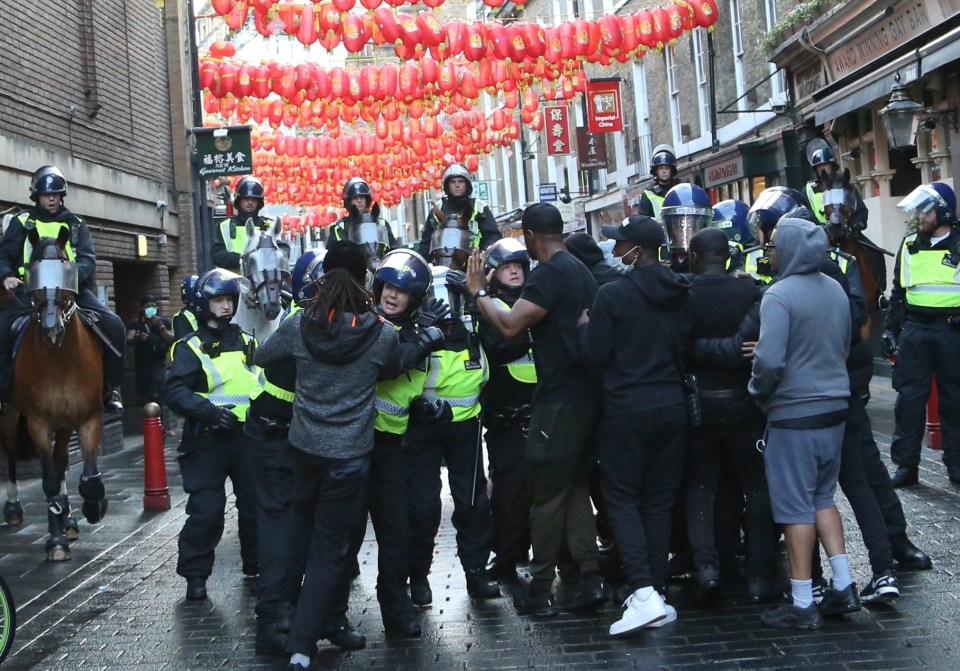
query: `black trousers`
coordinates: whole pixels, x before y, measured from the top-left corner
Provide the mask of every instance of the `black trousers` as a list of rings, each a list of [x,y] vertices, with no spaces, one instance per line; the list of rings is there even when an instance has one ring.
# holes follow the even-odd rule
[[[499,561],[509,562],[528,559],[530,544],[530,529],[529,514],[531,497],[524,454],[525,437],[523,424],[487,429],[485,435],[489,464],[489,475],[491,483],[490,502],[492,517],[492,549]]]
[[[409,497],[408,503],[410,538],[410,575],[424,575],[429,572],[432,562],[435,539],[441,521],[441,463],[445,462],[448,472],[448,482],[454,503],[453,523],[455,528],[459,559],[465,570],[484,569],[489,556],[491,523],[490,504],[486,490],[487,484],[481,464],[481,455],[478,448],[480,427],[478,417],[459,422],[445,422],[438,424],[410,424],[404,446]]]
[[[892,371],[892,384],[898,395],[895,407],[895,430],[891,445],[891,458],[897,466],[914,467],[919,465],[922,439],[925,428],[926,406],[930,392],[932,375],[936,375],[942,433],[943,461],[950,473],[960,475],[960,356],[960,330],[951,326],[944,321],[926,324],[908,318],[900,335],[898,359]]]
[[[226,503],[225,483],[228,476],[232,482],[238,514],[241,559],[244,564],[257,565],[258,553],[256,496],[251,449],[241,428],[228,431],[195,436],[195,422],[187,422],[178,458],[184,491],[189,495],[186,507],[187,518],[179,536],[178,574],[187,578],[198,577],[207,578],[212,572],[216,548],[223,534]]]
[[[350,459],[332,459],[311,455],[294,448],[290,451],[295,471],[294,502],[294,534],[309,537],[306,568],[287,645],[287,652],[313,656],[318,640],[341,623],[343,615],[336,612],[349,589],[348,571],[351,535],[361,514],[370,468],[370,454]]]
[[[600,463],[604,499],[629,586],[634,590],[648,586],[661,590],[666,584],[672,510],[675,494],[682,480],[687,428],[686,408],[683,404],[625,415],[604,416],[601,426]]]
[[[367,511],[373,526],[378,550],[377,594],[383,621],[400,621],[412,616],[413,605],[406,587],[409,574],[409,550],[408,497],[406,471],[401,435],[375,431],[374,448],[371,454],[370,472],[364,509],[354,529],[350,557],[355,558],[360,551],[367,527]]]
[[[285,439],[269,439],[264,436],[263,427],[259,419],[251,413],[243,427],[251,445],[257,496],[257,517],[259,560],[259,573],[257,581],[257,599],[256,612],[259,618],[270,621],[276,620],[278,607],[285,596],[286,574],[287,565],[291,550],[290,538],[293,526],[293,496],[295,477],[289,442]],[[301,563],[293,578],[298,586],[302,579],[303,567]],[[297,555],[306,561],[305,551]]]

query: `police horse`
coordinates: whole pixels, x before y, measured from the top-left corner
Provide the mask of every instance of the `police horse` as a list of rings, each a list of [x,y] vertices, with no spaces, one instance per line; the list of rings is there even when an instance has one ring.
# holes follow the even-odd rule
[[[20,336],[14,363],[14,383],[9,403],[0,420],[0,446],[7,455],[9,467],[8,500],[3,510],[7,524],[22,524],[23,515],[16,478],[16,457],[29,453],[30,442],[41,464],[43,491],[47,498],[49,537],[44,548],[49,562],[70,560],[69,540],[75,540],[79,533],[71,512],[65,484],[69,441],[74,431],[78,434],[84,462],[78,490],[83,499],[82,511],[89,524],[98,523],[108,510],[105,490],[97,463],[100,446],[103,387],[101,350],[95,334],[81,317],[75,299],[79,290],[77,266],[67,260],[66,246],[71,232],[64,225],[56,238],[41,238],[35,229],[27,235],[32,247],[26,291],[34,303],[28,311],[29,322]]]
[[[234,321],[245,331],[262,341],[269,337],[278,327],[283,309],[282,296],[284,284],[290,277],[287,252],[278,243],[281,224],[279,220],[266,231],[262,231],[249,219],[246,224],[247,243],[241,257],[241,272],[248,282],[242,283],[244,291]]]

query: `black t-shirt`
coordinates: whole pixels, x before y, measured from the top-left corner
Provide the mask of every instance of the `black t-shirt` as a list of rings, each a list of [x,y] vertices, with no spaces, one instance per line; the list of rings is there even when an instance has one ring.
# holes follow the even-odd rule
[[[534,397],[536,401],[550,403],[567,403],[596,398],[599,391],[599,376],[582,359],[578,345],[577,321],[584,309],[590,309],[597,291],[597,283],[587,268],[570,253],[563,251],[556,254],[533,269],[520,297],[548,311],[548,315],[530,329],[533,343],[534,357],[538,382]]]
[[[170,346],[162,340],[159,329],[152,326],[141,317],[128,322],[126,326],[127,331],[135,331],[139,333],[148,333],[150,337],[145,341],[138,340],[133,343],[136,371],[140,374],[164,368],[165,362]],[[169,330],[171,326],[169,319],[161,318],[163,325]]]

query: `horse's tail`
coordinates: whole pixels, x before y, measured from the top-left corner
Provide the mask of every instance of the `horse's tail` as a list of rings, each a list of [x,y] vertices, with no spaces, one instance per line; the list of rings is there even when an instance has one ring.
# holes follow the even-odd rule
[[[37,458],[37,452],[36,447],[31,437],[27,427],[27,418],[21,414],[18,419],[16,430],[16,448],[17,452],[16,457],[18,461],[28,460]]]
[[[8,410],[2,420],[0,449],[7,457],[11,457],[16,461],[27,461],[37,458],[37,451],[28,431],[26,417],[18,414],[15,420],[7,416],[12,410]]]

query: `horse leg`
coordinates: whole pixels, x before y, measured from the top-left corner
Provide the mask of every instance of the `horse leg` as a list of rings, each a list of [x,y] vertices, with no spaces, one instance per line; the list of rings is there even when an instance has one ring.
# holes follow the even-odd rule
[[[64,525],[70,511],[68,497],[61,492],[61,471],[57,468],[53,453],[50,431],[46,423],[37,420],[29,419],[28,424],[30,435],[37,449],[42,469],[42,487],[47,498],[48,512],[48,529],[50,536],[46,543],[45,548],[48,561],[66,561],[70,559],[69,543],[64,533]]]
[[[106,513],[108,504],[105,494],[105,489],[97,463],[97,458],[100,447],[101,427],[99,413],[90,418],[80,426],[78,431],[83,455],[83,471],[79,485],[79,492],[84,500],[82,508],[84,516],[89,523],[94,524],[100,521]]]
[[[19,486],[17,480],[17,456],[19,452],[19,447],[17,441],[17,423],[20,416],[8,406],[6,410],[0,415],[0,451],[3,451],[7,458],[8,470],[8,480],[6,488],[7,500],[4,505],[4,518],[7,525],[17,526],[23,523],[24,511],[19,499]]]
[[[55,433],[54,450],[54,460],[59,478],[60,494],[68,499],[68,493],[65,478],[66,472],[69,466],[68,454],[69,448],[69,440],[73,431],[69,429],[60,429]],[[64,520],[64,534],[71,543],[79,539],[80,535],[79,527],[76,519],[72,514],[72,507]]]

